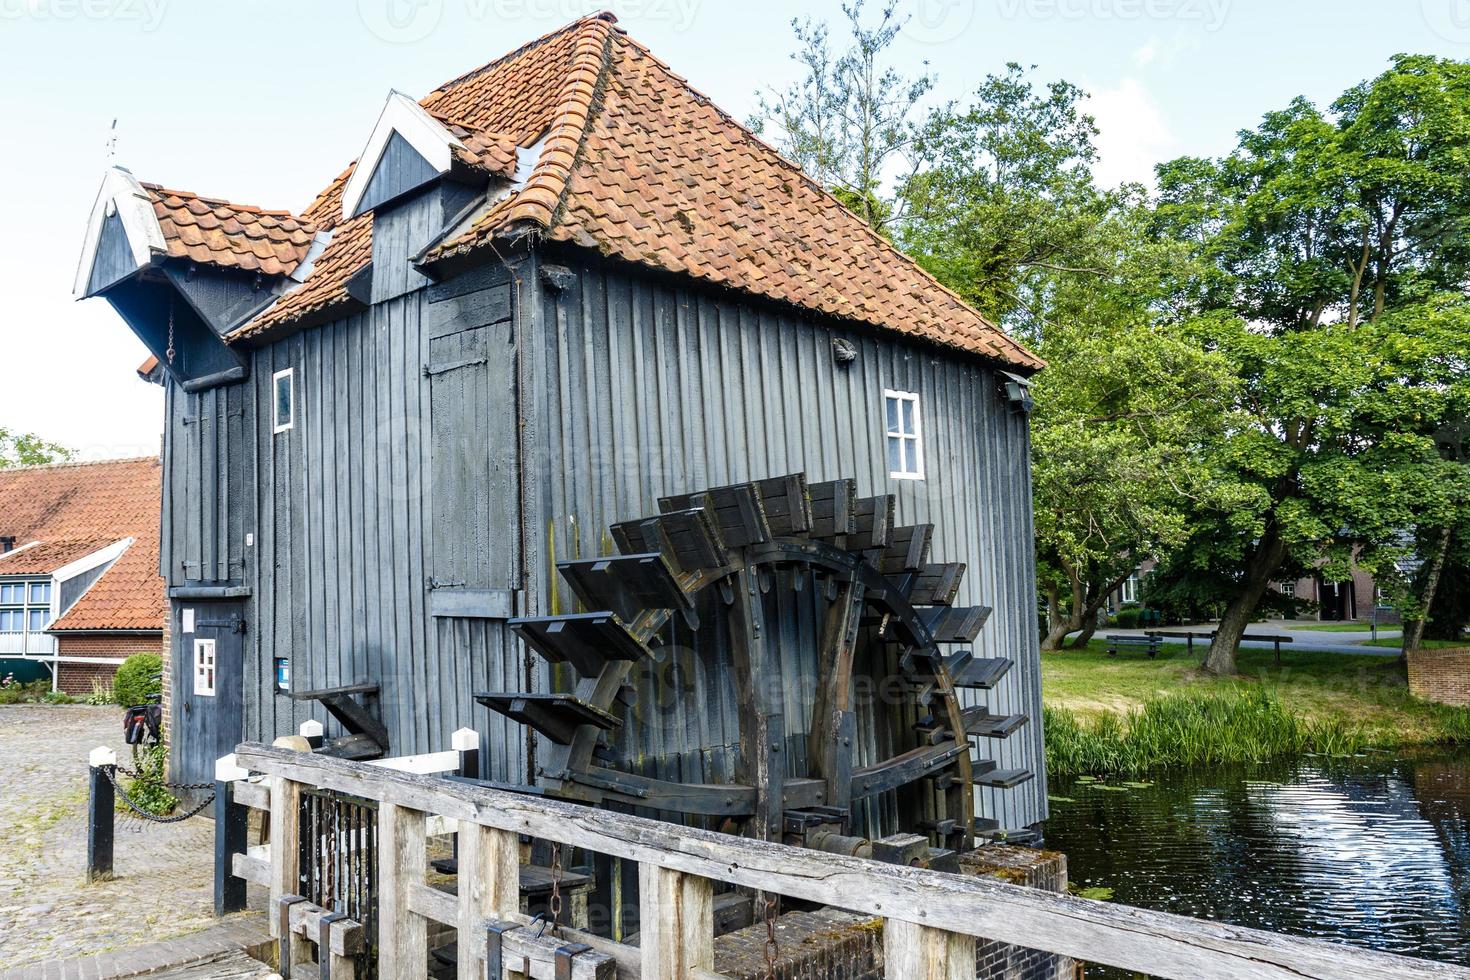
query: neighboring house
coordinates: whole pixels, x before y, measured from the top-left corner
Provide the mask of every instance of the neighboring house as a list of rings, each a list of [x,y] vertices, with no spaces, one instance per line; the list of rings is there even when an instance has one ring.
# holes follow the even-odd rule
[[[1345,581],[1330,581],[1320,574],[1309,575],[1295,581],[1273,583],[1274,587],[1287,596],[1313,604],[1313,610],[1302,615],[1306,618],[1328,622],[1399,623],[1399,612],[1382,596],[1373,574],[1354,566],[1349,579]]]
[[[13,672],[18,678],[49,677],[54,688],[72,694],[88,694],[94,685],[109,686],[120,662],[134,652],[162,652],[165,605],[163,582],[157,573],[161,466],[157,458],[0,469],[0,677]]]
[[[570,667],[553,670],[519,644],[507,620],[576,611],[556,562],[612,552],[611,524],[660,513],[660,498],[799,473],[830,488],[849,477],[872,508],[895,505],[897,525],[934,524],[933,560],[969,565],[954,603],[994,607],[972,647],[996,672],[983,701],[996,714],[1029,716],[1033,723],[980,740],[976,757],[1015,778],[983,784],[976,806],[990,827],[1027,828],[1046,817],[1030,485],[1027,377],[1043,363],[948,290],[602,15],[583,19],[446,84],[419,101],[392,93],[357,165],[347,167],[302,214],[263,210],[142,183],[124,169],[109,170],[93,215],[76,292],[106,298],[158,360],[147,372],[166,388],[162,567],[169,589],[175,677],[173,771],[193,782],[242,739],[271,739],[325,713],[309,698],[343,685],[369,705],[393,754],[441,750],[462,725],[482,732],[487,776],[528,782],[566,731],[593,728],[574,697],[546,709],[583,718],[530,738],[522,723],[476,704],[475,691],[569,692]],[[734,686],[714,663],[687,677],[707,701],[682,727],[620,752],[691,782],[722,783],[741,746]],[[640,664],[624,704],[660,705],[664,666]],[[810,719],[793,710],[788,733],[803,746]],[[913,739],[915,725],[894,712],[895,738]],[[281,145],[277,166],[297,166],[292,146]],[[807,587],[801,603],[830,601]]]

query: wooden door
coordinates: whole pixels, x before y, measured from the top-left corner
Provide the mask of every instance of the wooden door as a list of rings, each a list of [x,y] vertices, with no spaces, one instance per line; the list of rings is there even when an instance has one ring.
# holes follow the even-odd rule
[[[241,740],[243,729],[243,700],[242,696],[244,645],[246,638],[243,601],[175,601],[173,605],[172,718],[171,772],[175,781],[194,783],[213,780],[216,759],[231,753]]]

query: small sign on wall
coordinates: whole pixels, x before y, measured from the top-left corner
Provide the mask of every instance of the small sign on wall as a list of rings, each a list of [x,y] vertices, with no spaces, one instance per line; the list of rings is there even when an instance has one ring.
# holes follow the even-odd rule
[[[192,634],[195,630],[195,610],[192,608],[184,608],[181,614],[181,632],[185,634]]]

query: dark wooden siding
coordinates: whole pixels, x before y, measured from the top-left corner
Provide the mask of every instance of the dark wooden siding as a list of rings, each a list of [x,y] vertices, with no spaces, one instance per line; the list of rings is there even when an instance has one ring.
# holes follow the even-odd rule
[[[471,701],[477,689],[522,689],[517,652],[500,619],[431,616],[433,585],[458,582],[511,587],[515,536],[505,525],[516,511],[514,481],[492,483],[489,460],[505,458],[507,434],[513,434],[508,327],[460,321],[480,343],[481,362],[436,372],[446,354],[422,327],[432,297],[423,289],[375,305],[370,311],[296,335],[255,352],[254,397],[265,419],[273,373],[294,368],[297,404],[295,428],[275,435],[264,421],[257,425],[259,461],[257,650],[247,685],[268,691],[274,656],[291,656],[294,689],[303,690],[363,681],[382,683],[381,707],[397,754],[442,750],[456,728],[470,726],[485,734],[489,764],[495,778],[524,778],[521,730]],[[508,287],[503,280],[489,288],[497,297],[461,296],[467,308],[509,311]],[[263,736],[289,729],[298,719],[263,712],[257,723]]]
[[[537,539],[555,560],[611,551],[606,528],[612,522],[655,512],[660,495],[800,471],[816,481],[855,476],[861,493],[895,493],[900,523],[934,523],[934,559],[969,563],[961,601],[994,606],[996,611],[975,645],[976,656],[1008,656],[1018,664],[997,691],[978,692],[995,712],[1026,712],[1031,724],[1006,741],[980,747],[1003,768],[1029,768],[1040,778],[1012,790],[983,790],[981,813],[1011,828],[1031,825],[1046,815],[1027,423],[1001,402],[994,370],[867,331],[833,329],[802,317],[601,265],[580,270],[563,293],[546,292],[530,347],[537,399],[531,446]],[[883,389],[918,392],[922,401],[926,481],[890,481],[884,452]],[[698,672],[688,674],[699,695],[681,711],[700,712],[709,734],[729,738],[735,712],[727,691],[713,690]],[[718,775],[725,762],[715,757],[692,761],[692,747],[675,738],[650,744],[649,752],[683,760],[667,764]],[[537,569],[549,612],[566,600],[547,560]],[[856,346],[859,355],[849,366],[834,364],[832,341],[839,336]],[[792,622],[792,649],[801,649],[802,619]],[[790,717],[804,717],[810,705],[792,704]],[[798,670],[802,658],[792,658],[785,669]]]
[[[248,384],[228,385],[190,394],[171,383],[167,390],[164,466],[165,490],[161,550],[161,571],[170,587],[239,584],[246,576],[248,560],[245,539],[250,531],[254,505],[254,406]]]

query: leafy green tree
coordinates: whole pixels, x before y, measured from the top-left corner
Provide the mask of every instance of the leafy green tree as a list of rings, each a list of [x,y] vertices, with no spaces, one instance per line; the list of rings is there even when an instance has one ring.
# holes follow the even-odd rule
[[[1101,607],[1144,560],[1164,558],[1188,537],[1190,514],[1215,492],[1199,459],[1205,445],[1222,436],[1222,421],[1235,389],[1227,361],[1202,349],[1158,303],[1178,263],[1187,260],[1175,246],[1149,243],[1139,230],[1142,207],[1116,213],[1101,240],[1112,240],[1112,250],[1097,249],[1091,258],[1107,275],[1055,275],[1045,294],[1048,318],[1038,346],[1049,367],[1036,377],[1033,425],[1033,474],[1037,553],[1049,620],[1043,649],[1060,649],[1069,633],[1080,631],[1078,645],[1088,642]]]
[[[62,445],[45,440],[35,434],[19,432],[0,426],[0,469],[17,466],[39,465],[69,460],[75,456],[74,451]]]
[[[903,25],[896,0],[886,0],[873,25],[864,20],[864,0],[855,0],[842,6],[848,29],[847,46],[835,52],[828,25],[808,18],[791,21],[798,47],[792,58],[802,67],[801,77],[784,91],[768,90],[758,94],[758,110],[750,124],[757,133],[770,133],[779,149],[872,226],[883,233],[898,216],[893,190],[918,168],[914,151],[923,114],[920,106],[936,81],[931,74],[906,75],[892,64],[890,49]]]
[[[1200,341],[1235,364],[1241,383],[1227,438],[1211,456],[1221,498],[1236,504],[1202,509],[1188,549],[1197,563],[1234,569],[1235,587],[1205,665],[1214,672],[1233,673],[1239,640],[1276,578],[1286,571],[1325,564],[1325,573],[1345,575],[1356,548],[1360,564],[1381,566],[1421,519],[1445,464],[1431,435],[1453,409],[1443,393],[1464,380],[1456,352],[1468,343],[1461,301],[1436,295],[1466,283],[1470,269],[1470,66],[1442,59],[1402,56],[1382,75],[1345,93],[1326,114],[1300,98],[1242,135],[1235,153],[1221,160],[1182,159],[1162,166],[1155,228],[1161,239],[1189,243],[1199,263],[1179,294],[1200,313]]]
[[[1136,187],[1105,194],[1096,187],[1091,172],[1096,159],[1094,120],[1082,110],[1083,90],[1061,79],[1039,87],[1024,67],[1011,63],[1003,74],[988,75],[965,108],[947,106],[933,114],[915,148],[925,167],[900,188],[906,214],[900,237],[901,244],[934,274],[989,317],[1034,338],[1041,334],[1049,290],[1060,279],[1109,277],[1114,271],[1106,262],[1116,243],[1108,240],[1109,218],[1132,205]]]

